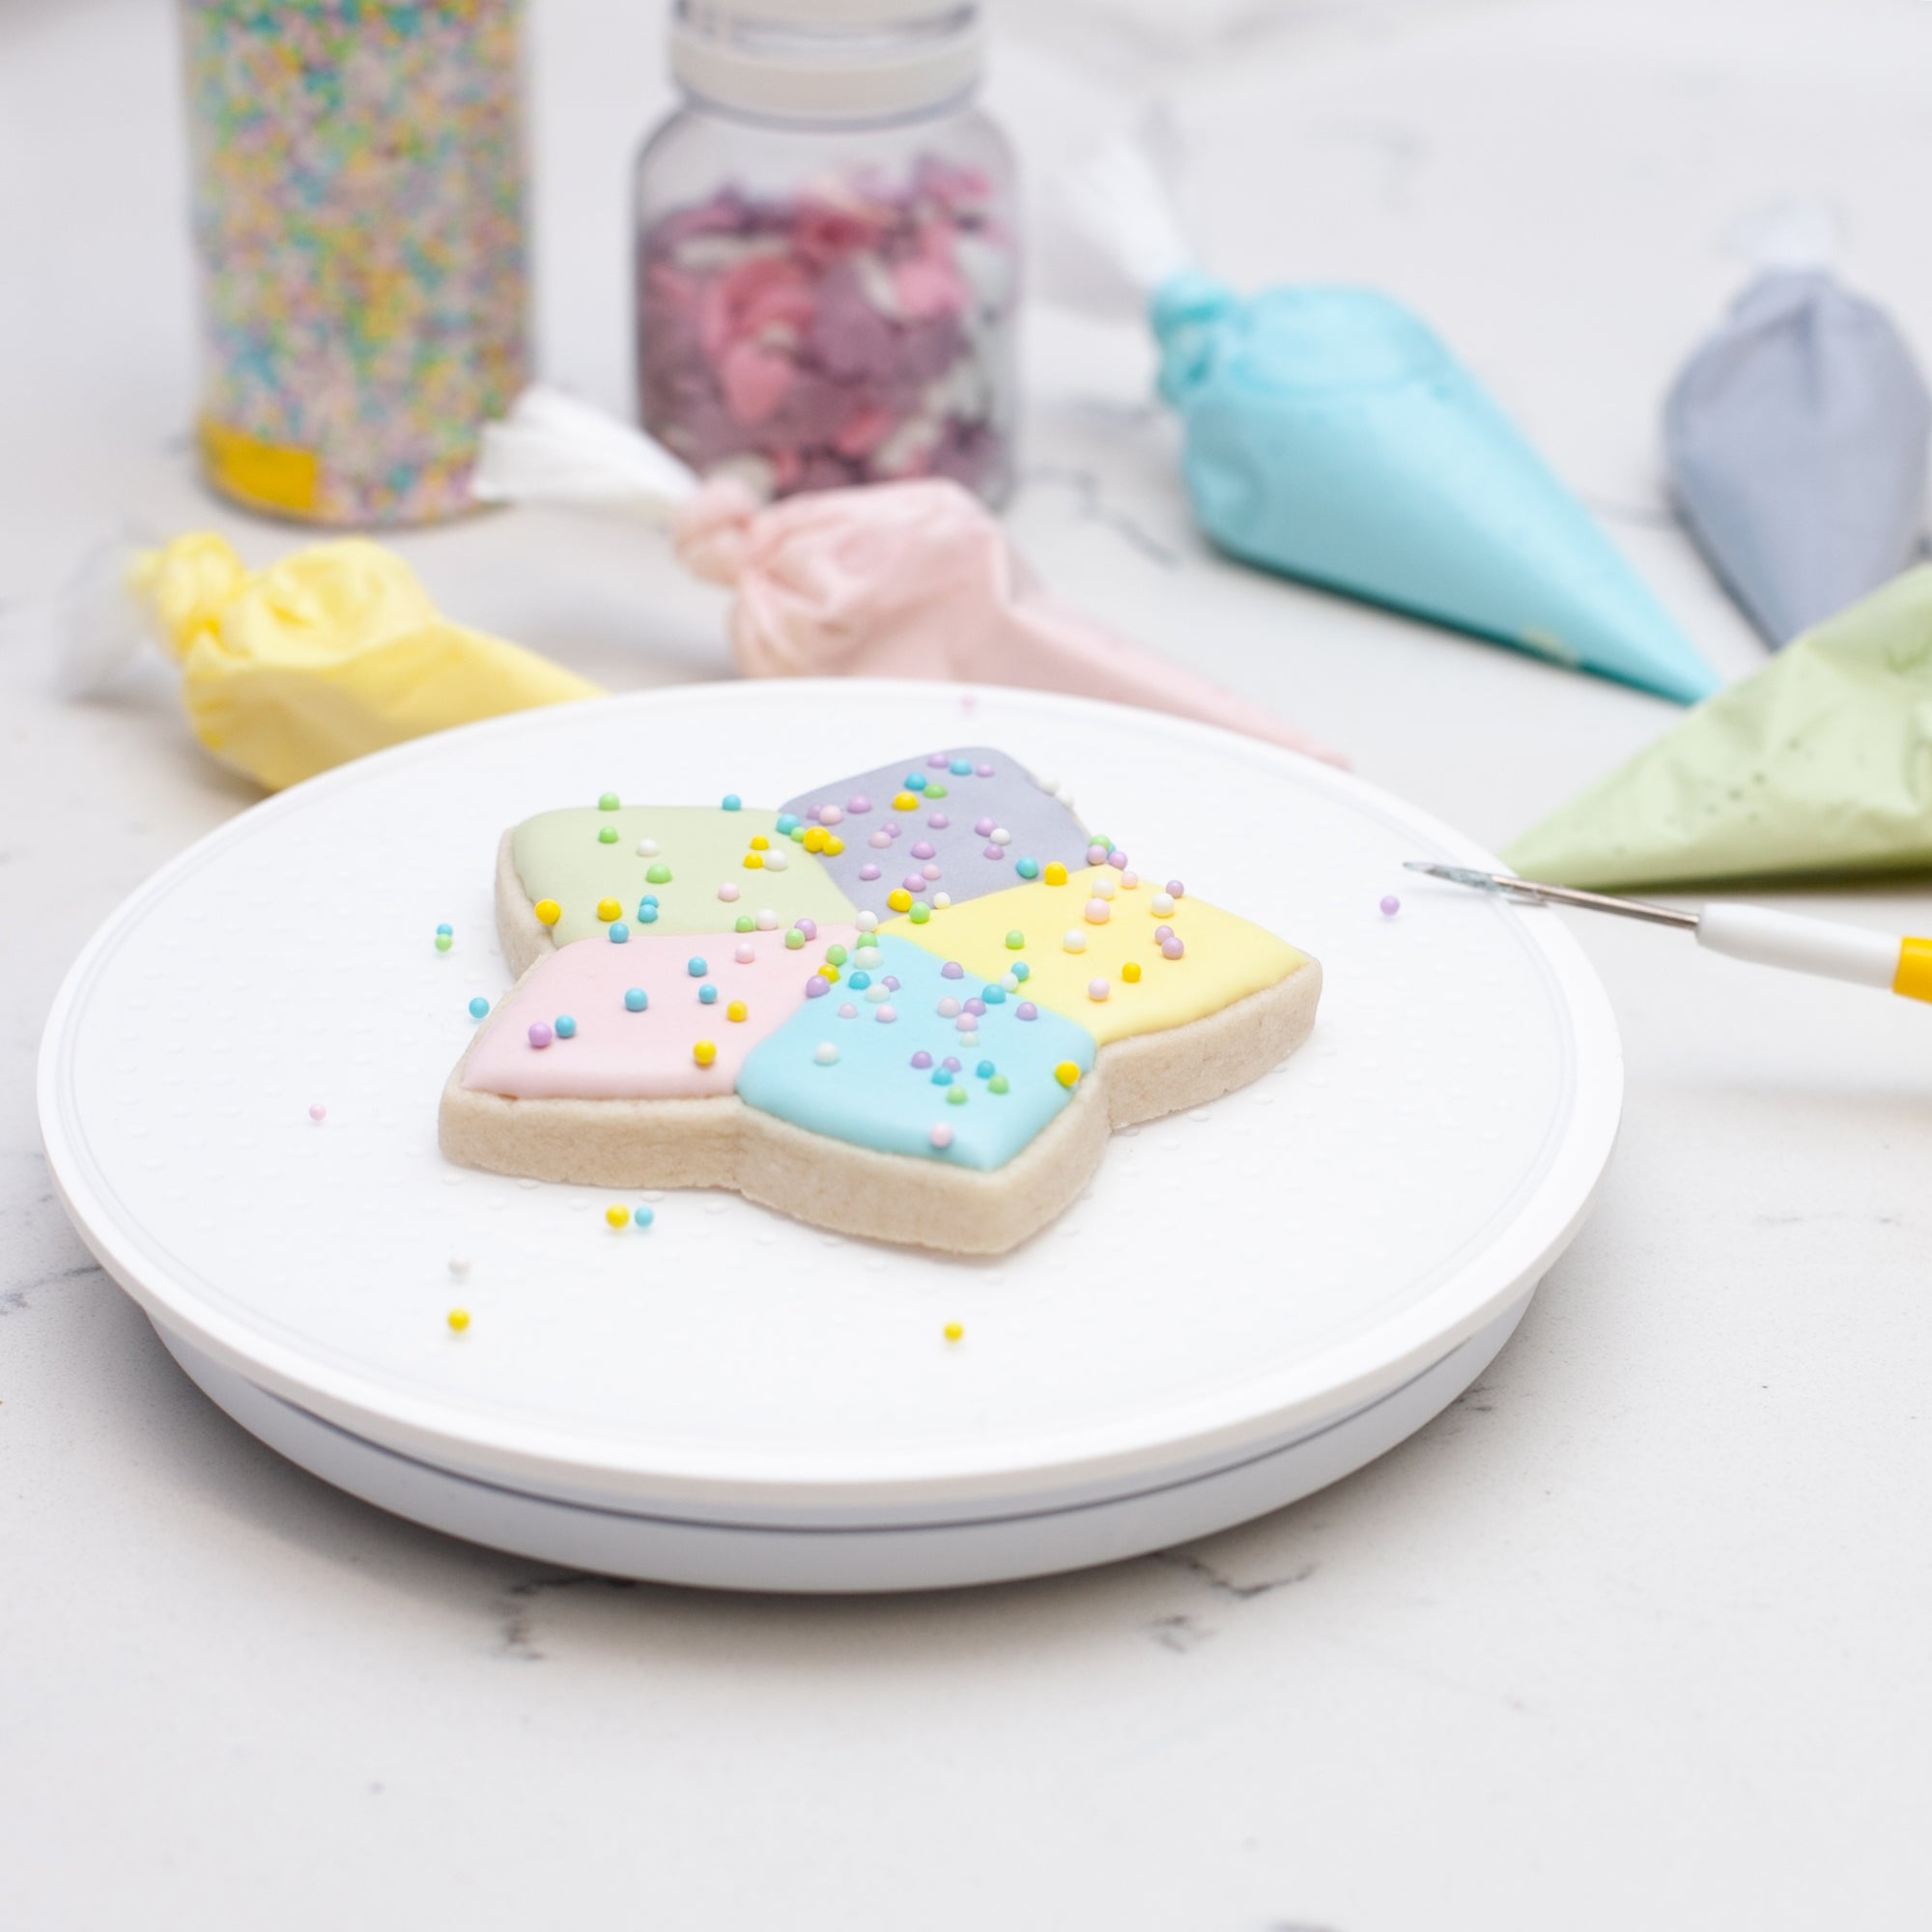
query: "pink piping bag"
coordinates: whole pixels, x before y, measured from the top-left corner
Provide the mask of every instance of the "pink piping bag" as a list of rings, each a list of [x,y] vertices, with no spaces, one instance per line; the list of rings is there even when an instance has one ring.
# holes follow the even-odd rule
[[[1011,551],[998,523],[969,492],[950,481],[931,479],[823,491],[766,505],[736,478],[699,479],[674,456],[639,432],[558,392],[534,387],[520,398],[506,420],[485,427],[473,489],[481,500],[627,507],[668,527],[678,555],[696,575],[735,590],[728,629],[736,669],[745,676],[866,675],[1009,685],[1071,693],[1193,718],[1339,764],[1339,756],[1258,707],[1055,602]]]

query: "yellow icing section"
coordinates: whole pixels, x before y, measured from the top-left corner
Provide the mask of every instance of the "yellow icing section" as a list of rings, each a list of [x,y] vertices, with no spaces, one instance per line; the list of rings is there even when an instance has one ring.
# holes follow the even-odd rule
[[[899,916],[878,928],[960,964],[980,981],[997,980],[1022,959],[1031,971],[1014,999],[1030,999],[1087,1027],[1098,1043],[1161,1031],[1202,1018],[1284,980],[1306,963],[1303,954],[1254,923],[1190,895],[1177,900],[1171,913],[1151,910],[1159,887],[1147,879],[1130,889],[1117,885],[1121,874],[1103,867],[1080,869],[1060,886],[1036,881],[933,912],[923,924]],[[1084,915],[1100,878],[1117,882],[1105,923],[1091,923]],[[1179,959],[1167,959],[1153,934],[1166,923],[1186,949]],[[1076,928],[1085,940],[1084,952],[1067,952],[1063,935]],[[1105,1000],[1091,998],[1090,983],[1097,978],[1109,982]],[[1013,931],[1024,939],[1018,951],[1006,943]],[[1125,975],[1130,964],[1140,968],[1138,980]]]
[[[1902,940],[1898,966],[1892,988],[1899,995],[1932,1003],[1932,939],[1908,937]]]

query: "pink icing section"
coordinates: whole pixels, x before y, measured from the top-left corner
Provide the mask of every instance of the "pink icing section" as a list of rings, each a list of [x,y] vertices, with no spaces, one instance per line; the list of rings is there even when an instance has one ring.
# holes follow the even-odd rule
[[[480,1034],[464,1071],[465,1088],[518,1097],[657,1098],[728,1094],[751,1049],[781,1027],[806,1001],[805,987],[835,942],[854,952],[863,940],[854,926],[819,925],[816,938],[798,951],[785,949],[782,931],[651,936],[633,931],[625,945],[601,937],[580,941],[547,955],[497,1006]],[[528,1029],[539,1021],[552,1028],[562,1014],[577,1021],[577,1034],[539,1050],[529,1045]],[[822,999],[829,1037],[836,1037],[838,987]],[[693,1050],[699,1040],[711,1040],[718,1052],[709,1067],[696,1065]],[[649,996],[645,1011],[628,1011],[624,994],[635,986]],[[700,1004],[699,989],[704,982],[717,986],[717,1004]],[[747,1018],[734,1023],[726,1010],[733,1000],[745,1003]],[[706,961],[702,978],[692,976],[688,963],[695,955]],[[749,964],[736,959],[742,947],[753,952]]]

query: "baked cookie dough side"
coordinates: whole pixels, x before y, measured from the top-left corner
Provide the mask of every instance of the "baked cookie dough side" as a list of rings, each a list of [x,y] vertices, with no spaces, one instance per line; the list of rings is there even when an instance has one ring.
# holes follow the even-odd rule
[[[499,844],[496,870],[495,908],[497,934],[502,952],[512,975],[520,979],[536,959],[554,949],[554,934],[535,918],[532,902],[516,868],[514,849],[514,827],[504,830]]]
[[[690,1099],[518,1099],[464,1088],[460,1063],[444,1088],[439,1115],[439,1143],[446,1157],[463,1164],[519,1177],[613,1188],[726,1187],[807,1223],[843,1234],[963,1254],[1003,1254],[1057,1216],[1086,1186],[1103,1156],[1112,1125],[1102,1081],[1091,1077],[1019,1159],[990,1173],[866,1149],[811,1132],[749,1107],[734,1094]]]
[[[1304,963],[1277,983],[1243,998],[1214,1013],[1178,1027],[1111,1041],[1099,1050],[1095,1065],[1116,1129],[1210,1102],[1248,1084],[1283,1061],[1305,1041],[1314,1026],[1321,986],[1321,963],[1304,954]]]

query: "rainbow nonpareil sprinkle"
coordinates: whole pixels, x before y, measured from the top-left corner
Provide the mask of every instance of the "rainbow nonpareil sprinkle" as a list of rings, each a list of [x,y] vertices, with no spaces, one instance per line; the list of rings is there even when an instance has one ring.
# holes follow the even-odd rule
[[[420,523],[467,511],[477,425],[504,412],[526,377],[526,282],[516,0],[185,0],[184,14],[204,351],[201,444],[211,481],[247,505],[328,526],[368,526]]]

